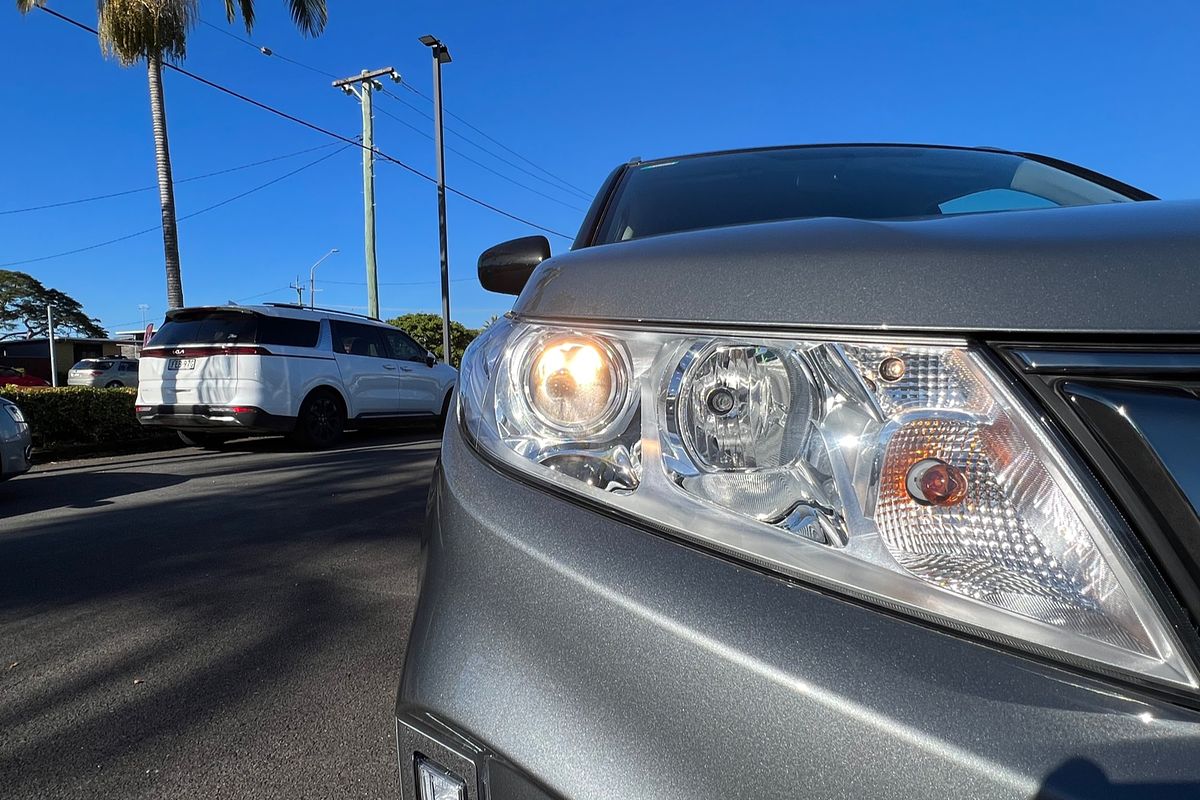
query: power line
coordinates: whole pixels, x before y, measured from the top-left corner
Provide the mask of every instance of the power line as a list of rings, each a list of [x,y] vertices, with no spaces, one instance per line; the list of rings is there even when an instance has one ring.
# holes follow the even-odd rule
[[[157,184],[133,189],[30,207],[0,211],[0,216],[64,207],[119,197],[158,189]],[[282,160],[332,147],[335,143],[331,142],[319,146],[212,172],[176,180],[175,184],[180,184],[214,177]]]
[[[37,263],[90,251],[161,230],[161,224],[118,237],[79,248],[43,256],[4,263],[0,263],[0,268]],[[310,168],[346,150],[347,146],[260,185],[209,206],[179,217],[177,221],[184,221],[216,209],[268,187]]]
[[[264,55],[281,60],[310,71],[333,79],[337,79],[336,75],[287,57],[268,47],[258,45],[219,26],[200,19],[201,24],[240,42],[254,48]]]
[[[449,131],[468,144],[472,145],[493,158],[530,177],[541,182],[557,191],[562,192],[569,195],[573,198],[577,197],[586,201],[591,201],[591,196],[572,187],[565,187],[547,179],[530,171],[510,160],[494,152],[474,141],[460,132],[449,126],[444,126],[445,130]],[[433,121],[432,116],[404,100],[389,90],[385,86],[382,91],[387,96],[401,103],[428,120]],[[457,150],[447,145],[447,149],[474,163],[479,164],[490,171],[501,174]],[[542,194],[540,191],[529,189],[547,198],[549,195]],[[585,210],[574,206],[567,206],[576,210],[582,211]],[[427,134],[423,134],[428,138],[432,138]],[[518,184],[519,185],[529,188],[523,184]],[[562,202],[550,197],[557,202]],[[417,130],[415,126],[409,126]],[[509,180],[506,176],[500,175]],[[381,109],[379,110],[388,113]]]
[[[271,106],[201,76],[175,64],[163,63],[164,67],[225,94],[307,128],[361,149],[368,149],[363,143]],[[510,219],[570,241],[572,236],[520,217],[453,187],[447,186],[447,191]],[[387,162],[392,163],[431,183],[436,183],[435,179],[412,166],[381,151],[377,148],[373,148],[375,155]],[[40,10],[94,35],[99,34],[95,29],[44,6],[38,5]]]
[[[379,286],[405,286],[438,285],[440,281],[430,280],[432,281],[392,282],[380,282]],[[359,281],[343,281],[322,279],[322,283],[327,284],[342,285],[363,286],[367,283]],[[474,282],[477,278],[460,278],[451,280],[452,283]]]
[[[542,167],[489,135],[460,116],[446,109],[445,113],[511,154],[525,162],[564,185],[582,194],[587,200],[592,196],[584,190]],[[429,102],[433,101],[421,92],[407,83],[401,83],[405,88]]]
[[[565,207],[584,213],[585,209],[559,199],[512,178],[500,172],[453,147],[446,145],[447,150],[512,184],[524,189]],[[383,114],[428,139],[434,139],[431,135],[382,108],[376,107],[376,111]]]
[[[568,182],[508,148],[451,111],[446,113],[533,166],[558,182],[549,181],[475,142],[460,132],[446,125],[447,130],[496,159],[560,191],[564,191],[590,202],[592,195]],[[337,80],[338,76],[316,67],[285,56],[269,47],[256,44],[250,40],[204,20],[200,20],[201,24],[252,48],[269,57],[273,57],[322,76]],[[383,93],[429,120],[434,121],[431,115],[384,88]],[[407,89],[429,101],[429,98],[411,86],[404,84]],[[568,206],[577,210],[582,210],[572,206]]]

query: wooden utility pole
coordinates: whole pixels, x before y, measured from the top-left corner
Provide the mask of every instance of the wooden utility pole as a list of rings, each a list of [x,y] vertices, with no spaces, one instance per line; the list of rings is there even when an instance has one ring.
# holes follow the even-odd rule
[[[362,110],[364,225],[365,258],[367,278],[368,312],[371,317],[379,318],[378,282],[376,252],[374,184],[374,158],[372,92],[383,88],[378,78],[386,75],[396,82],[400,82],[400,75],[391,66],[373,71],[364,70],[358,75],[333,81],[332,86],[359,98]]]

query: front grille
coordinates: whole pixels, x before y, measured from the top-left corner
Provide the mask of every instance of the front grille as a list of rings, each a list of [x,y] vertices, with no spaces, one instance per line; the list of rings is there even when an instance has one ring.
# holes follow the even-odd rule
[[[1194,628],[1200,621],[1200,349],[1172,348],[1166,349],[1002,346],[998,349],[1081,449],[1101,482],[1105,484],[1191,617]]]

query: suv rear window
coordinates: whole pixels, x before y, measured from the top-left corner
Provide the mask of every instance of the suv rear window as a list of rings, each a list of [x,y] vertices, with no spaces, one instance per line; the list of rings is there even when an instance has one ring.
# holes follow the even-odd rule
[[[114,362],[110,360],[82,360],[73,366],[72,369],[77,370],[95,370],[106,371],[112,368]]]
[[[166,321],[150,342],[150,346],[233,344],[256,344],[301,347],[315,347],[320,333],[320,321],[222,311],[180,312]]]

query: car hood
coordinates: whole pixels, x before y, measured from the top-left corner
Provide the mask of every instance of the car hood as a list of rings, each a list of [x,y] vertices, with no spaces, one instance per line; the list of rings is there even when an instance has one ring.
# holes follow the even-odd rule
[[[673,323],[742,324],[925,331],[1200,334],[1200,290],[1196,272],[1200,259],[1200,201],[1150,201],[1095,206],[889,221],[819,218],[702,230],[584,248],[551,258],[539,266],[514,306],[515,313],[537,317]]]

